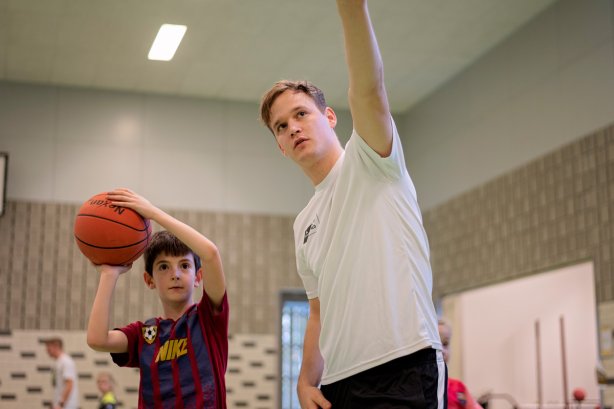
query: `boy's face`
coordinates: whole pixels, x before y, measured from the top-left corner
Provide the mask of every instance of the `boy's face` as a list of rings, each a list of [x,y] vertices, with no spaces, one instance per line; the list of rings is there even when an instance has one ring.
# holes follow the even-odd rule
[[[152,277],[147,273],[144,274],[146,284],[153,289],[157,289],[161,300],[173,303],[191,302],[194,288],[198,287],[202,278],[202,272],[200,269],[196,272],[194,258],[192,252],[182,256],[171,256],[164,253],[157,256],[153,264]]]
[[[105,393],[111,391],[113,386],[112,382],[109,378],[109,377],[105,375],[102,375],[97,378],[97,385],[99,389],[102,393]]]
[[[271,121],[270,125],[282,153],[300,165],[309,165],[310,162],[318,160],[321,156],[327,152],[331,144],[338,143],[334,128],[336,124],[336,117],[331,108],[326,108],[324,114],[319,110],[314,100],[308,95],[302,92],[290,91],[285,91],[277,97],[271,108]]]
[[[444,360],[447,363],[449,359],[450,353],[449,346],[451,335],[451,331],[449,327],[447,325],[439,324],[439,333],[443,349],[442,352]]]

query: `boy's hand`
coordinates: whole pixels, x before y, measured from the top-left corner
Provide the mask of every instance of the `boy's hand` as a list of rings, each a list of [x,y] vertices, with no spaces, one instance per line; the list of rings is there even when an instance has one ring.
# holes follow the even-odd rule
[[[96,269],[101,275],[104,274],[111,274],[119,276],[120,275],[125,273],[131,269],[132,265],[133,264],[125,265],[118,265],[120,266],[113,265],[104,264],[100,265],[95,265]]]
[[[157,210],[155,206],[151,204],[148,200],[129,189],[123,188],[119,188],[107,193],[107,199],[111,201],[113,205],[129,208],[134,210],[140,214],[143,217],[147,219],[153,219]]]

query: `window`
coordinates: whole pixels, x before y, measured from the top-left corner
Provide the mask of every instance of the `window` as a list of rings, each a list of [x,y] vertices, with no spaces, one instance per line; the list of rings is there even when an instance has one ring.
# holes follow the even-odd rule
[[[4,214],[5,209],[6,197],[6,184],[7,180],[8,158],[8,153],[0,152],[0,217]]]
[[[280,388],[280,404],[282,409],[300,409],[296,388],[298,378],[302,359],[303,345],[303,341],[309,313],[309,304],[305,294],[304,290],[282,290],[281,294],[280,345],[281,354],[280,363],[280,373],[281,377]]]

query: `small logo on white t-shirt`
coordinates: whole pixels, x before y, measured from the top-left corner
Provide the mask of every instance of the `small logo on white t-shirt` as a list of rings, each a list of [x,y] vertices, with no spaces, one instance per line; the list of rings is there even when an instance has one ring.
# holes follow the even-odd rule
[[[305,229],[304,239],[303,243],[306,244],[310,236],[314,235],[317,231],[317,227],[319,223],[319,219],[317,215],[316,216],[309,226]]]

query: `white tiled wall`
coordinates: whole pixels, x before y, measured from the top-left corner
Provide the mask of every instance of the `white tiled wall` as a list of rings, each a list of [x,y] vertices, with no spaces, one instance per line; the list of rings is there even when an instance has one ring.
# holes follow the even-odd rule
[[[601,358],[601,362],[606,373],[606,375],[609,381],[607,385],[602,385],[602,396],[605,406],[614,407],[614,356],[611,350],[606,354],[604,354],[602,349]],[[599,323],[601,331],[608,330],[610,331],[611,336],[614,336],[614,302],[608,302],[599,304]]]
[[[64,342],[64,351],[73,357],[78,371],[78,386],[80,394],[80,408],[95,407],[99,394],[96,385],[96,374],[100,371],[112,372],[117,384],[115,392],[125,408],[136,408],[139,375],[138,370],[117,368],[112,362],[109,355],[91,350],[86,344],[85,331],[56,331],[52,333],[43,331],[16,331],[0,335],[0,360],[3,364],[0,368],[0,407],[8,409],[43,408],[52,401],[53,396],[52,373],[55,362],[47,355],[44,344],[40,344],[40,339],[51,334],[61,336]]]
[[[93,351],[85,343],[86,336],[84,331],[17,331],[0,333],[0,407],[4,409],[31,409],[47,407],[53,396],[52,378],[51,373],[54,362],[47,354],[44,345],[40,343],[40,339],[51,334],[61,336],[64,341],[64,350],[74,358],[79,377],[80,407],[84,409],[97,407],[99,393],[96,386],[96,374],[101,371],[111,372],[116,380],[116,395],[124,409],[137,408],[139,377],[138,369],[117,367],[111,360],[109,354]],[[277,343],[274,335],[255,335],[241,334],[229,337],[229,359],[226,379],[228,408],[277,409],[277,384],[278,380]]]

